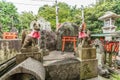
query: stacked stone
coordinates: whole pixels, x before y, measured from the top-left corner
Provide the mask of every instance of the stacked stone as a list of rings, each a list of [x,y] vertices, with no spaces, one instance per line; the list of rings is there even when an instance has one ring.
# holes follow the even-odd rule
[[[96,49],[94,48],[82,48],[77,52],[79,52],[79,56],[81,64],[80,65],[80,79],[82,80],[83,79],[87,79],[95,77],[99,76],[98,75],[98,69],[97,71],[98,62],[96,58]]]
[[[46,38],[47,40],[46,45],[47,49],[51,50],[49,51],[56,50],[56,35],[53,31],[49,31],[49,33],[47,30],[46,34]]]
[[[51,51],[51,50],[55,50],[56,48],[56,36],[55,32],[52,31],[51,27],[51,23],[45,20],[45,19],[41,17],[37,20],[38,24],[39,22],[41,26],[40,29],[41,33],[40,46],[41,49],[47,49]]]
[[[41,34],[40,47],[42,49],[46,49],[46,31],[44,29],[42,32],[41,30]]]
[[[57,42],[56,46],[57,50],[61,50],[62,46],[62,36],[78,36],[78,29],[79,27],[78,26],[74,24],[69,22],[64,22],[66,23],[63,23],[60,27],[57,32]],[[68,47],[65,47],[65,51],[73,51],[74,50],[73,47],[73,43],[67,43],[64,45]]]
[[[30,57],[35,59],[41,62],[43,62],[43,55],[40,51],[38,47],[28,47],[30,48],[21,49],[21,53],[18,53],[16,56],[16,63],[18,64],[22,62],[28,58]]]
[[[56,34],[52,31],[50,31],[42,30],[41,33],[40,46],[41,49],[47,49],[51,51],[56,49]]]

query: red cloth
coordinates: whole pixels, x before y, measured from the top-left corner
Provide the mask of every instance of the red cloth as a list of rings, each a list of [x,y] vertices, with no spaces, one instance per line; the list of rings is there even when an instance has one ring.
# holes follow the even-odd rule
[[[84,32],[79,32],[79,34],[78,38],[83,38],[88,37],[86,33]]]
[[[30,34],[31,37],[38,39],[40,38],[40,32],[36,31],[32,31]]]

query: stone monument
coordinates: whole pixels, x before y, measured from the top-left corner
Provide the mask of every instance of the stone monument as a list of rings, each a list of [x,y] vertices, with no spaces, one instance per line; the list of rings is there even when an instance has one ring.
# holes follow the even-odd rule
[[[80,43],[79,43],[76,51],[78,52],[76,52],[78,57],[79,57],[81,63],[80,64],[80,79],[87,79],[91,78],[99,76],[98,75],[98,69],[97,71],[98,62],[96,58],[96,48],[92,48],[92,47],[89,42],[90,40],[90,32],[89,34],[86,30],[86,26],[84,22],[81,26],[81,28],[79,34]]]
[[[43,55],[40,51],[40,49],[38,45],[38,41],[40,37],[40,33],[39,32],[40,28],[40,24],[36,21],[34,21],[32,22],[33,26],[33,30],[28,34],[26,34],[23,32],[22,36],[24,36],[22,40],[22,44],[21,53],[17,54],[16,57],[16,63],[19,64],[20,63],[29,57],[31,57],[41,62],[43,62]]]

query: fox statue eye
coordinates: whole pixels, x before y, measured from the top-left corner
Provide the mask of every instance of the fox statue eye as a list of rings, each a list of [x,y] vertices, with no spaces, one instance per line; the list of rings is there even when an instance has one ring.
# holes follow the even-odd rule
[[[36,25],[36,23],[34,23],[33,26],[34,28]]]
[[[40,23],[39,26],[40,27],[41,27]]]

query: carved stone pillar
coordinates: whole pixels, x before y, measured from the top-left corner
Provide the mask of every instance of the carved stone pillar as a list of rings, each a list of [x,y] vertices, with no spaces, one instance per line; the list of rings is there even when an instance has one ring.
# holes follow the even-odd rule
[[[80,66],[80,79],[87,79],[95,77],[99,76],[98,75],[98,69],[97,71],[98,62],[96,58],[96,49],[94,48],[81,48],[78,52],[80,53],[78,54],[80,58],[80,63],[81,61]]]

